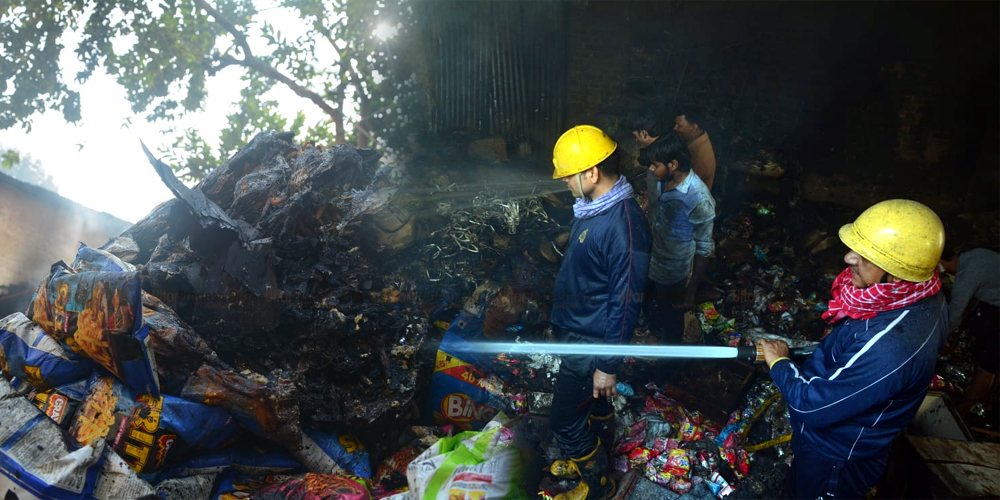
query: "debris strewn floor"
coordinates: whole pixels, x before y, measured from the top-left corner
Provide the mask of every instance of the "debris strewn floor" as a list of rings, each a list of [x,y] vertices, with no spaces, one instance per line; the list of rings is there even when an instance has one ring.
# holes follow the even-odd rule
[[[3,464],[5,487],[49,495],[71,493],[110,499],[111,483],[137,497],[155,492],[164,498],[278,498],[322,491],[311,498],[408,498],[407,488],[542,498],[572,488],[575,481],[551,474],[551,463],[564,458],[548,429],[548,414],[560,359],[550,354],[484,354],[468,348],[472,340],[548,342],[551,289],[567,242],[572,200],[561,186],[506,173],[498,176],[486,163],[464,170],[380,165],[376,152],[344,146],[324,150],[291,144],[289,134],[261,134],[192,190],[177,182],[166,165],[149,158],[176,196],[99,250],[83,246],[73,264],[57,264],[41,283],[27,311],[3,318],[0,402],[11,416],[0,427],[6,436],[33,430],[48,454]],[[618,498],[780,498],[791,455],[788,410],[763,368],[739,362],[667,361],[630,356],[621,372],[612,465],[623,488]],[[752,345],[755,338],[778,336],[795,348],[818,342],[829,328],[822,319],[832,279],[843,268],[833,209],[765,196],[740,205],[716,223],[717,255],[698,307],[685,326],[687,341],[716,346]],[[959,331],[942,354],[933,387],[957,399],[972,372],[969,334]],[[975,408],[969,422],[983,440],[996,440],[998,404]],[[43,463],[67,459],[69,485],[47,478]],[[643,319],[632,343],[656,344]],[[498,473],[492,491],[475,477]],[[439,478],[427,471],[452,470]]]

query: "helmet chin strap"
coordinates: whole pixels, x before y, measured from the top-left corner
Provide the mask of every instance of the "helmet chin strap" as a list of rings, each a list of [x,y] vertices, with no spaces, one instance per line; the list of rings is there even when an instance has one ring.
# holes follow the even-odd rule
[[[586,197],[583,191],[582,180],[582,173],[584,172],[581,172],[577,174],[577,178],[579,191],[581,196],[579,197],[586,199]]]

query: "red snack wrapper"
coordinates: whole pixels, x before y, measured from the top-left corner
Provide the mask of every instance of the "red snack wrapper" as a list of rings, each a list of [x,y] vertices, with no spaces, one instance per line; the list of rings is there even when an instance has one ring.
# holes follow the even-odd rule
[[[663,453],[680,447],[680,443],[677,439],[669,438],[657,437],[654,441],[652,449],[658,453]]]
[[[686,420],[680,424],[680,435],[681,441],[696,441],[704,437],[704,431],[699,425],[694,423],[689,420]]]
[[[690,470],[690,460],[687,451],[683,449],[677,448],[670,451],[664,465],[664,471],[670,473],[671,476],[675,477],[686,477]]]
[[[687,417],[687,416],[682,406],[678,404],[674,404],[665,408],[661,414],[664,420],[676,427],[680,425]]]
[[[641,433],[640,435],[630,436],[620,438],[616,443],[615,452],[616,455],[625,455],[629,454],[638,447],[642,445],[645,441],[644,437]]]
[[[713,304],[709,302],[706,302],[698,306],[704,315],[707,322],[712,323],[718,321],[721,315],[715,308]]]
[[[932,379],[930,385],[930,390],[939,390],[954,391],[955,389],[952,383],[945,379],[939,375],[935,374]]]
[[[748,452],[744,449],[738,448],[736,453],[737,463],[737,467],[738,471],[737,475],[741,478],[749,472],[749,456]]]
[[[653,451],[648,448],[642,447],[638,447],[629,452],[629,464],[630,468],[642,468],[655,456]]]
[[[644,407],[643,414],[647,414],[658,415],[663,413],[663,412],[670,404],[662,399],[652,396],[647,396],[647,398]]]
[[[649,461],[645,467],[645,477],[653,482],[662,486],[669,487],[672,476],[668,471],[664,470],[664,467],[667,459],[667,455],[660,455]]]
[[[723,443],[722,448],[726,450],[731,450],[737,448],[740,444],[740,440],[738,432],[733,432],[727,435]]]
[[[783,312],[789,309],[789,305],[783,301],[776,301],[768,304],[767,309],[771,312]]]
[[[704,417],[702,413],[698,411],[691,411],[686,414],[688,420],[695,424],[700,426],[704,425],[708,425],[710,423]]]

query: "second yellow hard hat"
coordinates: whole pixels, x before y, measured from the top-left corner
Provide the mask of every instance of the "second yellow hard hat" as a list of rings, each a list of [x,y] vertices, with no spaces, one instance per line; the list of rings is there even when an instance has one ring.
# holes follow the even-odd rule
[[[941,219],[928,207],[913,200],[895,199],[881,202],[869,207],[852,223],[844,225],[839,232],[840,239],[850,248],[890,274],[906,281],[921,282],[931,278],[942,253],[945,240],[945,232]]]

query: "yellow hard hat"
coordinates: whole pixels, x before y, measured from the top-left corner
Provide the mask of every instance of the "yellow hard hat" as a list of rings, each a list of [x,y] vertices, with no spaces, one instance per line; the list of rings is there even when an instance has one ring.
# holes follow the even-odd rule
[[[943,251],[945,236],[943,224],[937,215],[927,206],[911,200],[895,199],[880,202],[868,208],[852,223],[844,225],[839,232],[840,239],[850,248],[890,274],[906,281],[922,282],[931,278]]]
[[[568,130],[557,140],[553,152],[553,162],[554,166],[553,179],[557,179],[582,172],[597,165],[611,155],[617,149],[617,144],[606,134],[598,128],[590,125],[579,125]]]

